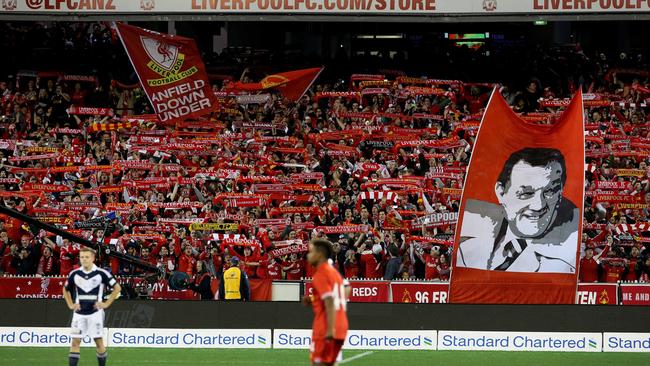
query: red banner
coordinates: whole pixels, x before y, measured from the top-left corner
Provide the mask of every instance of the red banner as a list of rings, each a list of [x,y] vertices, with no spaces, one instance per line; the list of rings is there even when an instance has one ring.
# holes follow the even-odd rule
[[[632,184],[629,182],[606,181],[605,181],[596,181],[595,185],[595,189],[610,190],[625,190],[632,189]]]
[[[382,303],[389,302],[389,294],[390,286],[388,281],[350,281],[351,288],[352,292],[351,293],[350,302],[380,302]],[[305,281],[305,295],[311,295],[313,286],[311,281]]]
[[[463,193],[454,243],[453,268],[451,279],[450,299],[452,303],[518,303],[539,304],[543,303],[566,304],[574,303],[577,280],[576,270],[581,236],[584,186],[584,129],[582,95],[578,93],[559,120],[552,125],[531,124],[520,119],[510,108],[499,92],[494,90],[484,115],[470,163]]]
[[[5,277],[0,280],[0,298],[62,298],[62,289],[68,279],[64,277]],[[196,300],[200,299],[199,295],[190,290],[177,291],[171,290],[165,281],[159,281],[152,285],[151,299],[158,300]],[[272,301],[272,280],[266,280],[250,279],[251,301]],[[219,285],[219,279],[213,279],[211,286],[215,295]],[[136,279],[131,283],[136,285],[142,283],[143,279]]]
[[[302,97],[323,70],[323,68],[312,68],[306,69],[290,71],[267,76],[258,83],[242,83],[238,82],[228,85],[227,88],[230,91],[258,91],[270,89],[276,89],[286,98],[292,101],[296,101]]]
[[[113,116],[114,114],[113,110],[109,108],[98,108],[88,107],[76,106],[72,106],[67,109],[68,114],[73,115],[96,115],[109,116]]]
[[[298,244],[300,245],[295,245],[287,246],[282,248],[271,250],[269,253],[272,257],[277,258],[290,254],[297,253],[304,253],[308,252],[309,249],[308,244]]]
[[[635,284],[620,284],[622,297],[621,302],[622,305],[643,305],[650,306],[650,284],[643,285]]]
[[[210,86],[205,68],[194,40],[187,38],[160,33],[128,25],[117,23],[117,30],[142,85],[161,122],[168,122],[182,120],[201,116],[209,113],[215,109],[216,99]]]
[[[581,305],[618,305],[618,285],[614,283],[580,283],[577,290],[575,303]]]
[[[391,282],[392,302],[395,303],[448,303],[449,283],[419,282]]]

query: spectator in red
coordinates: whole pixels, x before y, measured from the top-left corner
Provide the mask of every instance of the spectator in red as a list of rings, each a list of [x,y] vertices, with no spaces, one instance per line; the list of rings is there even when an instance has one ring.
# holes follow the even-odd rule
[[[622,279],[623,274],[626,270],[625,259],[615,257],[615,251],[609,251],[610,256],[603,261],[603,272],[604,282],[611,283],[616,283]]]
[[[359,265],[357,260],[357,256],[356,252],[352,249],[351,249],[346,252],[346,257],[344,266],[345,268],[345,278],[351,279],[355,279],[359,277],[360,271]]]
[[[194,275],[195,271],[196,261],[192,253],[192,248],[190,244],[186,244],[180,257],[178,261],[179,264],[178,271],[181,272],[187,273],[190,278]]]
[[[257,274],[260,279],[282,280],[282,272],[281,267],[279,263],[280,260],[271,256],[272,255],[268,252],[261,257],[257,271]],[[270,247],[271,249],[274,247]]]
[[[598,282],[598,277],[599,265],[596,259],[593,255],[594,253],[594,249],[592,246],[588,246],[585,250],[584,256],[581,258],[579,266],[579,281],[589,283],[594,282]]]
[[[19,242],[23,233],[22,227],[23,223],[21,220],[2,214],[0,216],[4,218],[4,228],[8,235],[9,239],[15,242]],[[16,201],[11,198],[6,200],[5,201],[5,206],[12,209],[17,209]]]
[[[40,259],[38,265],[36,274],[43,276],[54,276],[59,275],[59,266],[58,261],[53,255],[53,250],[49,247],[45,246],[43,250],[43,254]]]
[[[72,243],[67,239],[62,239],[62,241],[59,236],[56,240],[61,240],[60,255],[60,275],[67,276],[71,271],[79,266],[79,262],[78,258],[80,247],[80,245],[76,243]],[[45,242],[49,241],[49,238],[45,237]]]
[[[381,262],[377,258],[376,254],[380,254],[374,252],[372,242],[369,238],[360,248],[361,252],[360,261],[360,268],[363,278],[375,279],[383,277],[383,272],[381,266]]]
[[[289,257],[289,261],[286,266],[282,268],[286,275],[286,280],[300,280],[304,275],[304,266],[301,259],[300,261],[297,253],[292,253]]]
[[[79,83],[75,83],[74,90],[72,96],[71,95],[72,104],[76,106],[83,106],[86,93],[86,91],[82,90],[81,84]]]
[[[149,263],[153,265],[156,265],[156,258],[151,255],[150,248],[147,246],[143,246],[141,250],[141,254],[140,259]]]
[[[640,252],[639,247],[633,246],[630,251],[628,262],[627,271],[625,272],[624,279],[626,281],[637,281],[641,265],[642,267],[642,259],[640,256]]]
[[[308,261],[306,261],[305,264],[305,277],[308,278],[312,278],[316,270],[313,266],[310,265]]]
[[[241,263],[240,265],[246,273],[249,278],[254,278],[256,274],[256,270],[259,265],[259,255],[255,249],[255,252],[251,246],[245,246],[243,250],[243,256],[241,259]]]
[[[432,246],[429,253],[424,255],[423,261],[425,265],[425,279],[429,280],[433,280],[438,278],[438,272],[437,268],[440,261],[440,252],[438,246]]]
[[[440,261],[437,267],[438,277],[441,281],[448,281],[450,277],[450,274],[451,270],[450,265],[447,259],[448,258],[446,254],[441,254],[440,257]]]

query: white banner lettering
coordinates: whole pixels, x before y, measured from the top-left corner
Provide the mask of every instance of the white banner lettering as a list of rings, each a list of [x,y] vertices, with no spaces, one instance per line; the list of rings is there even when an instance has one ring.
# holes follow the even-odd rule
[[[360,14],[391,15],[400,14],[418,16],[429,16],[454,14],[473,15],[530,14],[603,13],[641,13],[650,11],[650,0],[513,0],[393,0],[261,0],[239,1],[200,0],[22,0],[2,0],[0,4],[1,12],[16,12],[36,14],[69,13],[77,14],[100,13],[129,13],[153,15],[157,14],[184,13],[196,14],[217,13],[313,14],[317,15],[330,14],[345,14],[356,15]]]
[[[13,347],[68,347],[71,343],[71,329],[63,327],[0,327],[0,347],[4,346]],[[95,347],[95,342],[87,335],[82,341],[81,347]],[[104,327],[104,340],[108,339],[108,329]]]
[[[650,333],[604,333],[603,352],[650,352]]]
[[[577,352],[602,352],[602,333],[563,333],[541,332],[484,332],[462,331],[438,331],[438,350],[483,350],[506,351],[554,351]]]
[[[345,341],[343,349],[349,350],[436,350],[436,331],[432,330],[422,331],[409,331],[361,330],[350,330]],[[276,349],[309,349],[311,342],[311,337],[312,331],[307,329],[275,329],[273,337],[273,347]]]
[[[109,345],[113,347],[135,348],[139,347],[146,348],[271,348],[271,329],[265,329],[151,329],[123,328],[111,328],[109,334]]]

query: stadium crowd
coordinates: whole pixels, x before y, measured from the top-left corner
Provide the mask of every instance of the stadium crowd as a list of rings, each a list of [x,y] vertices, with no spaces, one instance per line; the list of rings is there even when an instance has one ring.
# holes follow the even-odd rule
[[[305,261],[306,245],[312,237],[328,237],[335,245],[335,264],[347,278],[421,279],[445,281],[449,279],[455,214],[458,210],[464,177],[483,110],[494,84],[408,77],[407,71],[382,70],[373,75],[340,75],[330,80],[318,80],[298,102],[287,100],[276,90],[255,95],[230,95],[227,82],[214,84],[221,108],[206,119],[158,124],[144,93],[138,86],[113,80],[104,81],[89,73],[17,71],[0,83],[0,195],[7,206],[167,269],[184,272],[192,277],[219,276],[236,255],[249,277],[296,280],[314,273]],[[650,282],[649,222],[650,208],[649,158],[650,154],[649,69],[643,58],[599,54],[589,58],[578,46],[568,53],[581,65],[566,77],[532,77],[524,86],[502,82],[498,87],[515,110],[532,123],[552,123],[562,110],[554,101],[571,96],[581,83],[586,94],[587,138],[586,191],[583,242],[579,273],[583,282],[615,282],[622,280]],[[78,265],[79,245],[34,228],[4,214],[0,220],[0,272],[9,275],[65,275]],[[60,35],[66,47],[111,47],[110,33],[93,27]],[[130,264],[104,259],[120,275],[138,274],[140,269]],[[540,60],[553,65],[567,60],[559,56]],[[128,68],[129,64],[116,64],[114,68]]]

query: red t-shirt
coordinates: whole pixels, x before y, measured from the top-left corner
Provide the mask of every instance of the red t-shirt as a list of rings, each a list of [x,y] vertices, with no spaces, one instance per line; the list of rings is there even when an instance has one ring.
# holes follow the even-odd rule
[[[305,270],[305,277],[309,278],[313,278],[314,275],[316,271],[316,268],[312,266],[307,262],[306,261]]]
[[[21,238],[23,231],[21,227],[23,223],[22,221],[12,217],[6,215],[0,214],[0,218],[5,218],[5,225],[4,227],[6,231],[8,236],[12,241],[16,243],[20,243]]]
[[[271,257],[268,254],[260,260],[260,264],[257,270],[258,277],[264,279],[281,280],[282,278],[281,268],[279,264],[275,260],[275,259]]]
[[[346,337],[348,329],[348,322],[346,310],[346,300],[343,279],[338,271],[326,261],[323,264],[319,265],[313,279],[312,306],[314,313],[313,330],[312,339],[317,340],[325,338],[327,334],[327,316],[323,299],[333,297],[336,314],[334,334],[334,338],[343,341]]]
[[[363,278],[379,278],[383,277],[383,273],[380,265],[378,265],[377,259],[371,251],[364,251],[361,255],[360,260],[361,266],[363,269]]]
[[[345,266],[345,277],[348,278],[357,278],[359,275],[360,271],[359,266],[357,262],[351,263],[353,262],[347,262]]]
[[[615,283],[621,280],[621,276],[625,269],[624,267],[620,266],[615,266],[605,265],[604,268],[605,278],[605,282],[610,283]]]
[[[259,262],[259,266],[257,266],[256,271],[256,276],[261,279],[266,279],[267,277],[267,267],[271,259],[269,255],[270,254],[265,254],[260,258]]]
[[[442,263],[438,265],[439,270],[437,271],[438,273],[438,278],[443,281],[448,281],[450,277],[450,276],[448,271],[450,267],[448,263],[444,263],[443,265]],[[444,274],[440,272],[445,272]]]
[[[245,262],[259,262],[260,258],[259,254],[255,253],[253,253],[253,254],[247,257],[240,257],[242,264]],[[245,265],[243,268],[245,272],[249,278],[254,277],[256,273],[256,270],[258,266],[253,266]]]
[[[78,262],[77,255],[78,257],[80,246],[77,244],[69,244],[66,246],[62,246],[60,250],[60,275],[66,276],[74,269]]]
[[[195,258],[190,255],[190,256],[187,255],[183,253],[180,257],[179,260],[179,266],[178,271],[187,273],[190,277],[192,277],[194,273],[196,262]]]
[[[303,261],[298,260],[298,261],[289,263],[288,269],[286,272],[286,279],[289,280],[300,280],[304,275],[304,266],[302,262]]]
[[[598,264],[593,257],[589,259],[583,257],[580,261],[579,278],[581,282],[598,282]]]
[[[438,272],[437,267],[439,263],[439,259],[431,255],[427,254],[425,254],[425,279],[430,280],[438,278]]]

